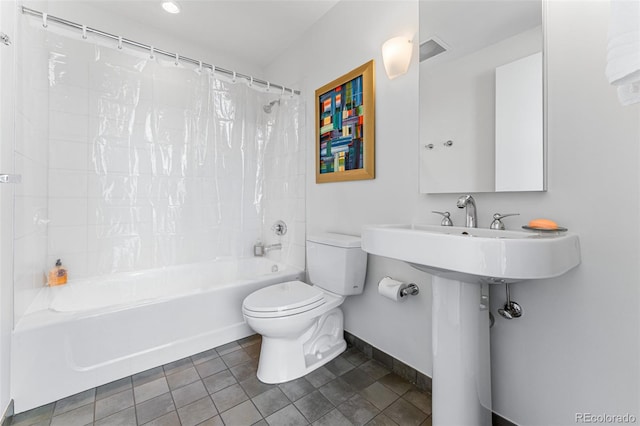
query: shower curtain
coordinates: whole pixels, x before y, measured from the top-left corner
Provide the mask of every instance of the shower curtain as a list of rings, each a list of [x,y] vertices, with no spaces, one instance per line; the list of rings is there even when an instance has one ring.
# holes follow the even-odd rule
[[[68,268],[70,279],[126,271],[135,271],[226,257],[250,256],[256,239],[270,239],[269,228],[276,218],[298,225],[284,241],[283,260],[305,257],[296,252],[305,249],[294,244],[304,232],[304,152],[300,142],[302,105],[298,97],[257,87],[197,67],[144,51],[117,47],[117,42],[93,36],[84,41],[78,32],[48,26],[45,30],[30,18],[22,18],[21,82],[22,101],[18,123],[26,133],[30,129],[38,135],[24,140],[27,147],[16,145],[16,156],[28,157],[25,152],[47,152],[40,160],[47,170],[36,179],[27,178],[31,168],[24,166],[25,181],[33,180],[33,187],[16,197],[16,215],[35,221],[34,232],[47,237],[37,240],[41,246],[46,239],[46,257],[41,250],[16,255],[16,283],[17,315],[26,309],[33,289],[43,285],[41,276],[20,284],[20,271],[37,265],[41,275],[60,258]],[[262,107],[277,99],[269,114]],[[41,200],[35,206],[29,199]]]

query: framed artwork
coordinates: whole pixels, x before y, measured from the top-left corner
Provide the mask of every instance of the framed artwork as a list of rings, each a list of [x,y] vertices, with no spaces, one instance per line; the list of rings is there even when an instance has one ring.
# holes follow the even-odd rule
[[[316,102],[315,124],[316,128],[316,183],[370,179],[374,179],[375,153],[374,139],[375,119],[375,100],[374,79],[375,67],[372,60],[316,90],[315,94]]]

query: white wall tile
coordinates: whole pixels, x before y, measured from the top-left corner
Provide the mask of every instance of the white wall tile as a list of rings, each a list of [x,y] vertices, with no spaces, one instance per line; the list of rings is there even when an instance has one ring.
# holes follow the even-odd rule
[[[80,197],[85,198],[87,197],[87,190],[88,180],[85,172],[64,170],[51,170],[49,173],[49,197],[60,198]]]

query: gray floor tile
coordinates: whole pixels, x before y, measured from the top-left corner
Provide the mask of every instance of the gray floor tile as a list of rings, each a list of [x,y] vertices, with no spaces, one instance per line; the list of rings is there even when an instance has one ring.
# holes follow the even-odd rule
[[[351,426],[353,425],[338,409],[334,409],[313,423],[313,426]]]
[[[217,415],[212,418],[207,420],[203,422],[198,426],[225,426],[223,421],[219,414]],[[234,423],[229,423],[229,426],[232,426]],[[242,423],[236,423],[236,424],[240,425]]]
[[[212,398],[218,411],[223,412],[249,399],[245,392],[243,390],[237,383],[233,385],[228,387],[211,395]]]
[[[176,411],[171,412],[166,414],[147,423],[143,426],[181,426],[180,420]]]
[[[432,411],[432,400],[431,395],[412,389],[401,397],[415,406],[427,415],[431,415]]]
[[[98,420],[93,424],[96,426],[135,426],[137,425],[134,407],[130,407],[102,419]]]
[[[232,342],[227,344],[226,344],[215,348],[218,354],[221,356],[232,352],[241,349],[241,346],[236,342]]]
[[[381,413],[365,425],[369,426],[399,426],[399,425],[383,413]]]
[[[194,366],[190,366],[172,374],[168,374],[166,378],[169,388],[172,390],[185,386],[189,384],[200,380],[200,377]]]
[[[210,360],[195,365],[197,371],[202,378],[205,378],[211,375],[227,369],[226,365],[221,358],[217,358]]]
[[[44,421],[48,423],[53,415],[55,403],[51,403],[13,416],[11,423],[11,426],[26,426]]]
[[[178,413],[180,420],[182,426],[194,426],[217,415],[218,412],[209,396],[201,399],[179,409],[178,408]]]
[[[357,367],[361,370],[370,376],[375,380],[377,380],[386,375],[390,373],[390,370],[383,365],[377,361],[373,360],[370,360]]]
[[[340,404],[350,398],[356,391],[344,380],[339,377],[334,380],[319,388],[319,390],[332,404],[336,406]]]
[[[204,397],[209,395],[202,381],[198,380],[197,382],[192,383],[188,385],[172,391],[173,400],[177,408],[180,408],[198,400]]]
[[[401,398],[388,407],[384,412],[387,416],[400,425],[405,426],[409,426],[413,425],[417,426],[421,424],[428,416],[410,403]]]
[[[202,380],[209,394],[213,394],[227,387],[237,383],[237,381],[228,369],[220,372],[207,377]]]
[[[256,360],[251,360],[234,366],[229,369],[239,382],[241,382],[247,379],[256,375],[257,369],[257,364]]]
[[[215,349],[211,349],[197,354],[190,357],[194,365],[195,364],[199,364],[203,362],[209,361],[216,358],[219,358],[219,355]]]
[[[365,424],[379,414],[380,412],[376,407],[360,395],[356,394],[346,402],[337,407],[340,412],[355,425],[363,425]]]
[[[330,371],[337,376],[340,376],[356,367],[342,356],[338,356],[333,360],[326,364],[325,367]]]
[[[333,404],[323,396],[320,392],[316,390],[295,402],[294,404],[298,410],[302,413],[307,420],[311,423],[317,420],[326,414],[334,408]]]
[[[252,398],[266,391],[275,387],[277,385],[267,384],[263,383],[258,380],[256,376],[252,376],[245,380],[243,380],[240,384],[250,398]]]
[[[371,385],[375,380],[361,370],[356,368],[344,374],[341,378],[347,382],[356,390],[361,390]]]
[[[187,357],[167,364],[162,367],[166,375],[174,374],[184,369],[189,367],[193,367],[193,363],[191,358]]]
[[[278,411],[270,416],[266,418],[267,424],[274,426],[292,426],[305,425],[309,424],[305,418],[296,408],[293,404],[291,404]]]
[[[253,359],[258,359],[260,354],[261,346],[261,344],[254,344],[256,345],[249,346],[244,348],[245,352]]]
[[[264,418],[267,417],[275,412],[291,403],[284,393],[277,387],[273,387],[273,388],[253,398],[252,401]]]
[[[240,348],[240,349],[221,356],[223,360],[228,367],[232,367],[243,363],[249,361],[251,361],[251,357],[246,353],[244,349]]]
[[[311,383],[314,387],[318,388],[322,386],[337,377],[330,371],[323,366],[319,368],[304,376],[310,384]]]
[[[140,403],[169,392],[169,389],[166,378],[164,376],[138,386],[134,386],[134,393],[136,405]]]
[[[240,426],[247,425],[251,425],[261,420],[261,415],[251,401],[246,401],[220,414],[220,416],[226,425],[235,425]]]
[[[367,356],[357,349],[355,348],[350,348],[341,355],[348,361],[354,365],[354,366],[358,366],[369,360]]]
[[[54,415],[51,421],[51,426],[85,426],[93,423],[94,419],[94,403],[88,404],[63,413],[59,415]]]
[[[269,426],[266,420],[265,419],[261,419],[261,420],[253,424],[252,426]]]
[[[82,406],[86,405],[95,401],[95,389],[96,388],[81,392],[76,394],[60,400],[56,402],[54,411],[52,416],[56,416],[75,409]]]
[[[133,390],[129,389],[96,401],[95,406],[95,419],[98,420],[109,416],[130,407],[134,407]]]
[[[412,388],[412,385],[404,379],[397,375],[392,373],[378,379],[378,382],[390,389],[398,395],[402,395]]]
[[[380,410],[384,410],[386,408],[399,398],[399,395],[398,395],[383,385],[378,382],[376,382],[361,391],[360,390],[360,394]]]
[[[136,404],[136,415],[139,424],[143,424],[176,410],[170,393],[166,393],[141,403]]]
[[[422,422],[420,426],[432,426],[432,416],[430,416]]]
[[[314,391],[315,387],[304,377],[288,382],[279,384],[278,386],[289,399],[294,402],[300,398]]]
[[[131,377],[133,382],[133,387],[138,386],[158,379],[164,376],[164,371],[162,367],[163,366],[159,366],[136,374]]]
[[[246,348],[246,347],[261,343],[261,337],[259,334],[255,334],[239,340],[237,342],[241,347]]]
[[[125,377],[125,378],[114,381],[96,388],[96,400],[102,399],[128,389],[132,389],[132,382],[131,377]]]

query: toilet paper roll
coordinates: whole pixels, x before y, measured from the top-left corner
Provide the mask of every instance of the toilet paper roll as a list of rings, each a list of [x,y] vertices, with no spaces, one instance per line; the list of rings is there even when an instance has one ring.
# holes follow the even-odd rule
[[[406,286],[403,282],[395,280],[389,277],[384,277],[378,284],[378,293],[383,296],[392,300],[397,301],[403,301],[407,298],[401,296],[400,291]]]

